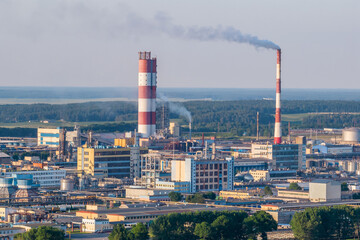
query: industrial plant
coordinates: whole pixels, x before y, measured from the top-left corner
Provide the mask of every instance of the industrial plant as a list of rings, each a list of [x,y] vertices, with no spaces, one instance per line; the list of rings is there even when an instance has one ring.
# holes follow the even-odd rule
[[[137,130],[120,132],[103,132],[83,131],[80,126],[50,128],[40,127],[37,131],[37,138],[2,138],[0,189],[0,216],[3,226],[21,234],[32,224],[49,225],[68,231],[81,231],[91,233],[109,232],[119,223],[129,228],[139,222],[146,224],[170,212],[223,211],[228,209],[245,211],[250,215],[263,210],[274,218],[282,231],[273,232],[276,236],[290,233],[289,224],[295,213],[310,207],[344,204],[359,206],[360,186],[358,180],[360,173],[360,129],[355,127],[340,129],[327,128],[321,129],[291,129],[289,124],[287,139],[282,137],[281,97],[281,50],[276,47],[276,69],[275,116],[273,137],[261,135],[259,120],[262,112],[256,111],[256,137],[226,138],[192,131],[194,122],[191,112],[183,106],[166,98],[157,98],[157,60],[147,51],[139,52]],[[180,195],[178,200],[173,199],[173,193]],[[345,182],[347,189],[342,189]],[[184,119],[180,121],[173,116]]]

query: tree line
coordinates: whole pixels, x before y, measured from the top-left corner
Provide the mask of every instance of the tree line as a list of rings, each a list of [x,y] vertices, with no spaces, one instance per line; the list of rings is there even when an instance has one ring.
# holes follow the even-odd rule
[[[237,135],[256,135],[256,113],[259,112],[260,116],[259,122],[261,126],[260,133],[263,136],[270,136],[273,130],[275,107],[274,101],[260,100],[241,100],[237,101],[190,101],[182,103],[192,114],[194,132],[230,132]],[[96,102],[69,104],[24,104],[0,105],[0,122],[21,122],[47,120],[54,121],[64,120],[68,122],[125,121],[134,121],[133,125],[136,126],[137,114],[137,104],[133,102],[127,102],[115,101],[113,102]],[[356,101],[307,101],[294,100],[288,101],[284,100],[282,103],[282,113],[287,114],[318,112],[360,112],[360,102]],[[338,128],[356,126],[360,126],[360,115],[348,114],[327,114],[325,115],[310,115],[306,117],[301,121],[292,123],[292,128],[316,128],[329,127]],[[17,132],[7,132],[8,136],[12,136],[21,133],[27,135],[31,134],[23,129],[13,130]],[[181,118],[183,124],[187,123],[186,119],[174,113],[170,113],[170,118]],[[103,127],[99,125],[96,127],[102,130],[111,130],[111,126]],[[287,135],[287,126],[283,123],[283,133]]]
[[[295,238],[300,240],[315,239],[323,240],[328,239],[336,239],[340,240],[345,239],[359,239],[360,223],[360,208],[354,208],[349,206],[341,205],[341,206],[309,208],[305,209],[303,212],[296,212],[290,224],[295,237]]]
[[[158,217],[150,224],[148,237],[157,240],[172,240],[185,239],[189,240],[204,239],[208,240],[255,239],[259,236],[263,239],[267,239],[267,232],[277,229],[277,224],[270,214],[263,211],[256,212],[254,215],[250,216],[244,211],[195,211],[197,212],[176,213],[172,213]],[[138,226],[136,230],[131,229],[125,231],[123,226],[117,225],[109,236],[109,240],[128,240],[137,239],[142,240],[148,238],[132,238],[134,232],[142,232],[142,236],[146,235],[143,226],[141,231],[140,231]]]

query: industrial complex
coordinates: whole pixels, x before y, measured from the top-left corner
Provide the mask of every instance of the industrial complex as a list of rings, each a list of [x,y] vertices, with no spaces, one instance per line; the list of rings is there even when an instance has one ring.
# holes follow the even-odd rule
[[[282,138],[281,119],[281,49],[276,49],[277,58],[276,69],[275,117],[273,138],[259,135],[259,119],[257,123],[257,137],[252,139],[229,139],[212,136],[191,137],[191,120],[185,132],[179,123],[170,119],[170,102],[157,99],[157,59],[152,57],[150,52],[139,52],[138,93],[138,127],[134,131],[105,133],[84,132],[78,125],[72,129],[60,128],[39,128],[37,138],[1,138],[2,151],[0,155],[1,172],[0,177],[0,235],[13,239],[14,235],[39,226],[52,226],[71,232],[75,230],[89,233],[110,232],[116,224],[123,224],[128,228],[140,222],[148,224],[158,217],[171,213],[242,210],[251,215],[259,211],[268,212],[286,233],[287,239],[293,239],[288,225],[295,213],[311,207],[343,205],[360,206],[360,185],[358,178],[360,174],[360,130],[356,128],[335,129],[323,128],[315,134],[307,129],[289,131],[288,139]],[[180,194],[181,200],[174,201],[170,195],[175,192]],[[331,132],[335,139],[320,137]],[[21,153],[23,157],[15,159]],[[268,239],[286,239],[272,237]]]

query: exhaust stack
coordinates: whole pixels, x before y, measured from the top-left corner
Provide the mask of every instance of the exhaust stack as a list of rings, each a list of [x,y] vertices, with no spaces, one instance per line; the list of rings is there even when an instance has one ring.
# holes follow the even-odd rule
[[[138,86],[138,131],[142,137],[150,137],[156,133],[156,97],[157,75],[157,62],[156,58],[151,58],[151,52],[139,52],[139,63]]]
[[[281,131],[281,49],[277,49],[277,60],[276,79],[276,108],[275,119],[274,138],[274,144],[281,144],[282,140],[281,139],[282,136]]]
[[[192,133],[192,124],[193,123],[189,122],[189,138],[191,141]]]

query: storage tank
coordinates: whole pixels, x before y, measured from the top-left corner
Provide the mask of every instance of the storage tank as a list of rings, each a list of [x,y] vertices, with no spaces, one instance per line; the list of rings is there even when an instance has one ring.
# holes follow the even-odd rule
[[[61,178],[61,183],[60,190],[63,191],[72,191],[74,188],[74,180],[73,180],[69,178],[63,178],[62,180]]]
[[[0,178],[0,198],[7,199],[5,198],[10,198],[14,193],[15,192],[15,188],[13,186],[13,178]],[[1,199],[0,201],[2,201]]]
[[[33,180],[31,179],[19,179],[17,180],[17,184],[19,188],[20,189],[31,189],[33,185]]]
[[[12,186],[13,182],[13,178],[0,178],[0,187],[8,187]]]
[[[359,143],[360,139],[360,129],[358,128],[345,128],[347,129],[343,129],[342,134],[342,141],[345,143],[355,143],[353,144]]]

